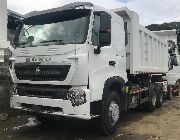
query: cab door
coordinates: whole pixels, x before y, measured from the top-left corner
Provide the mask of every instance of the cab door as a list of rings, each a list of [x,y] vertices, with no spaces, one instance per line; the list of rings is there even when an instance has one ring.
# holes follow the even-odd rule
[[[125,39],[124,23],[123,20],[120,18],[116,18],[116,20],[114,20],[112,24],[113,24],[112,33],[113,31],[113,42],[114,54],[116,58],[115,57],[116,65],[116,72],[119,76],[124,78],[125,80],[126,74],[126,56]]]
[[[112,18],[110,14],[100,11],[102,12],[95,12],[94,14],[94,18],[92,34],[92,46],[90,47],[89,56],[89,87],[91,91],[91,101],[97,101],[102,99],[103,90],[105,82],[108,78],[115,76],[114,72],[116,68],[116,56],[114,53],[113,42],[112,23]]]

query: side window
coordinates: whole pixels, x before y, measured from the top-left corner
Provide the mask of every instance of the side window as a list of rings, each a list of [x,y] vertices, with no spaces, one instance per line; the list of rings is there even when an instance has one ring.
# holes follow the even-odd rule
[[[100,30],[99,41],[101,46],[110,46],[111,44],[111,15],[110,15],[107,13],[103,12],[101,15],[100,20]]]
[[[94,21],[93,30],[92,41],[94,46],[99,46],[101,47],[106,46],[110,46],[111,42],[111,17],[108,13],[104,12],[98,12],[94,14]]]
[[[92,40],[93,46],[98,46],[99,44],[99,37],[100,23],[100,15],[95,14],[94,17],[94,22],[93,31]]]

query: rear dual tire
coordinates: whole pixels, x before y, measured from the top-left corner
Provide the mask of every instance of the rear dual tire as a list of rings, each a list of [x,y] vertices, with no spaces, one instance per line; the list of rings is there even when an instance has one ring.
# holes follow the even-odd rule
[[[172,100],[172,95],[173,97],[172,92],[172,85],[168,85],[167,100]]]
[[[162,86],[161,85],[157,85],[156,90],[157,99],[156,102],[156,107],[158,108],[162,107],[163,103],[163,99],[164,95]]]
[[[156,108],[156,104],[157,100],[156,92],[155,92],[153,87],[151,87],[149,91],[149,95],[150,93],[149,97],[149,101],[144,104],[144,107],[145,111],[149,112],[153,112]]]
[[[160,84],[156,84],[152,86],[149,91],[149,100],[148,102],[144,104],[144,107],[145,111],[151,112],[155,111],[156,108],[158,108],[162,107],[163,103],[163,98],[164,96],[162,86]]]

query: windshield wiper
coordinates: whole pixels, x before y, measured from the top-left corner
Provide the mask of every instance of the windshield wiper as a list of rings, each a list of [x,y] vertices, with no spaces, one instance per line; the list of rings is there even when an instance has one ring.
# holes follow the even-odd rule
[[[17,44],[19,45],[26,45],[28,43],[26,42],[22,42],[22,43]]]
[[[39,42],[42,43],[57,43],[61,45],[65,44],[64,43],[63,40],[46,40]]]
[[[18,46],[22,47],[20,48],[31,47],[36,47],[36,45],[30,44],[26,42],[21,42],[23,43],[19,43]]]

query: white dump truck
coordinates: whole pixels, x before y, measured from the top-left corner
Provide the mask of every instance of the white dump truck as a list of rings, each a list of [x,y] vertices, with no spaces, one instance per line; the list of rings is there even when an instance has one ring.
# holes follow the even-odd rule
[[[152,31],[155,33],[161,38],[166,41],[168,42],[168,46],[169,48],[168,53],[169,51],[169,57],[168,64],[169,70],[167,74],[166,75],[165,79],[167,79],[168,85],[167,99],[172,99],[172,95],[174,95],[178,96],[180,92],[180,46],[179,48],[180,44],[178,43],[180,40],[180,32],[175,30],[163,30],[161,31]]]
[[[11,90],[11,108],[18,109],[30,112],[43,122],[49,116],[69,117],[89,120],[93,119],[97,121],[98,131],[105,135],[109,135],[115,132],[123,112],[136,107],[141,106],[148,111],[154,111],[156,107],[161,107],[163,98],[163,77],[168,71],[168,46],[155,34],[146,29],[139,24],[139,18],[138,14],[125,8],[110,10],[85,2],[79,2],[66,5],[62,7],[43,11],[29,13],[22,20],[17,29],[14,41],[14,49],[12,53],[10,68],[12,79],[14,83]]]
[[[168,99],[172,99],[172,95],[174,95],[178,96],[180,91],[180,57],[177,45],[171,40],[169,40],[170,47],[169,50],[169,71],[166,75],[166,77],[168,84]]]

